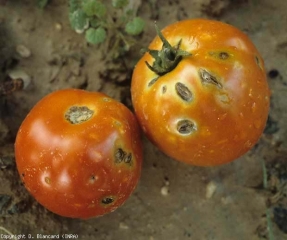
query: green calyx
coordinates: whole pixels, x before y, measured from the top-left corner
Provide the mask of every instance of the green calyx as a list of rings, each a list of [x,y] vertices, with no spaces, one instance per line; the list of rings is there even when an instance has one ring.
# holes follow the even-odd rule
[[[155,26],[157,34],[160,38],[163,43],[161,50],[155,50],[147,49],[146,52],[148,52],[154,59],[154,61],[151,66],[146,60],[146,64],[149,69],[157,74],[157,75],[162,76],[171,71],[175,68],[182,59],[183,57],[192,55],[188,52],[181,49],[180,50],[181,40],[180,40],[176,46],[171,46],[171,45],[163,35],[156,25]]]

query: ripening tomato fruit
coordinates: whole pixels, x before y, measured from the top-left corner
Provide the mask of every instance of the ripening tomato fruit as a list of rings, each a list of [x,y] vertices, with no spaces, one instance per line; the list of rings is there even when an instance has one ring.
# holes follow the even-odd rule
[[[269,109],[270,92],[267,83],[263,60],[259,53],[247,36],[235,27],[221,22],[201,19],[181,21],[168,26],[161,32],[157,29],[158,35],[152,42],[147,51],[136,65],[133,75],[131,92],[133,105],[141,126],[149,139],[165,153],[173,158],[183,162],[200,166],[212,166],[230,162],[247,152],[258,140],[265,126]]]
[[[140,175],[142,160],[142,150],[139,127],[134,115],[122,104],[101,93],[74,89],[66,89],[51,93],[38,102],[27,116],[20,127],[16,138],[15,151],[17,167],[22,180],[25,186],[38,202],[51,211],[62,216],[77,218],[86,218],[103,215],[114,210],[125,202],[137,185]]]

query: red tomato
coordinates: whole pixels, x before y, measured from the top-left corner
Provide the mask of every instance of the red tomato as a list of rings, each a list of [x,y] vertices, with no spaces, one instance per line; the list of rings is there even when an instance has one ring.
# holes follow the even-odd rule
[[[212,166],[230,162],[247,152],[258,140],[265,126],[269,109],[270,92],[267,83],[263,60],[256,48],[244,33],[232,26],[221,22],[200,19],[181,21],[168,26],[151,42],[148,50],[137,64],[134,70],[131,89],[133,105],[141,126],[149,139],[165,153],[173,158],[186,163],[202,166]]]
[[[101,215],[113,211],[125,202],[137,185],[140,175],[142,160],[142,149],[139,128],[135,116],[122,104],[101,93],[72,89],[67,89],[54,92],[48,95],[38,102],[23,121],[16,138],[15,149],[17,167],[24,185],[37,201],[51,211],[63,216],[77,218],[87,218]]]

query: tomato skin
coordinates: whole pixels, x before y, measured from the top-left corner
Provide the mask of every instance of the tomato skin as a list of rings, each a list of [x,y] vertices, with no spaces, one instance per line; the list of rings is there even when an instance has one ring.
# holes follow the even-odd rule
[[[51,93],[37,103],[24,120],[17,134],[15,145],[15,154],[18,171],[25,186],[38,202],[51,211],[62,216],[76,218],[88,218],[102,215],[112,211],[124,203],[136,187],[140,176],[142,160],[142,148],[138,124],[134,115],[122,104],[101,93],[74,89],[66,89]],[[80,120],[84,120],[76,114],[74,107],[86,107],[93,112],[89,118],[81,122],[70,122],[68,115]],[[69,112],[72,108],[74,111]]]
[[[180,42],[180,49],[191,54],[183,57],[174,69],[160,76],[146,66],[146,62],[152,65],[154,59],[149,52],[145,53],[136,66],[133,73],[131,90],[133,106],[141,126],[148,138],[167,155],[177,160],[190,164],[201,166],[213,166],[227,163],[236,159],[252,148],[262,134],[266,123],[269,110],[270,92],[267,83],[263,60],[256,48],[244,33],[232,26],[221,22],[201,19],[180,21],[168,26],[161,31],[166,40],[174,47]],[[160,50],[164,44],[158,36],[149,45],[149,50]]]

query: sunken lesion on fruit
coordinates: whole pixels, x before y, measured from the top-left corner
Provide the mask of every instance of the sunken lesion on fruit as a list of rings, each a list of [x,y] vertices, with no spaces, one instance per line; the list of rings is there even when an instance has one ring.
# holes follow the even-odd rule
[[[92,174],[89,178],[88,180],[90,184],[94,184],[98,179],[98,176],[94,174]]]
[[[87,121],[93,116],[94,112],[94,111],[85,106],[72,106],[66,111],[65,115],[65,119],[72,124],[80,124]]]
[[[162,87],[162,94],[165,94],[167,90],[167,86],[165,85],[163,86]]]
[[[50,177],[45,177],[44,180],[46,184],[50,185],[51,184],[51,180]]]
[[[104,196],[104,197],[100,199],[100,204],[105,207],[107,207],[113,205],[116,201],[117,200],[116,196],[110,195],[106,196]]]
[[[263,69],[263,65],[262,61],[261,61],[259,56],[256,55],[255,57],[255,61],[258,66],[262,71]]]
[[[217,88],[222,89],[223,87],[218,78],[207,70],[203,68],[200,68],[198,72],[199,74],[200,79],[203,85],[204,84],[211,84],[216,86]]]
[[[197,128],[194,122],[188,119],[182,119],[177,122],[176,128],[178,133],[182,135],[187,135],[191,134],[196,131],[197,131]]]
[[[122,149],[124,148],[116,148],[114,155],[115,163],[122,163],[122,162],[126,164],[131,165],[132,161],[133,158],[132,153],[128,152],[124,150]]]
[[[188,87],[184,84],[180,82],[177,82],[175,85],[176,94],[184,101],[187,102],[191,102],[193,97],[192,94],[192,93]]]
[[[210,52],[209,51],[209,55],[218,59],[222,60],[226,60],[230,58],[231,56],[228,52],[224,51],[219,51],[213,52],[214,51]]]

